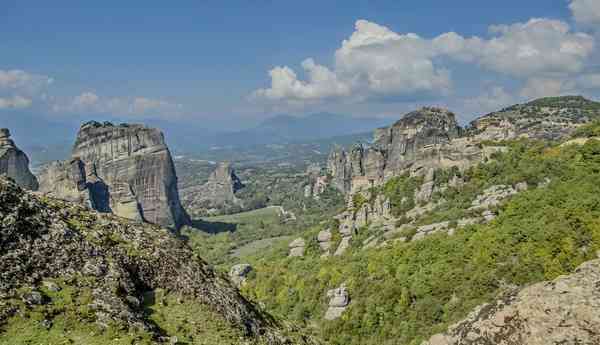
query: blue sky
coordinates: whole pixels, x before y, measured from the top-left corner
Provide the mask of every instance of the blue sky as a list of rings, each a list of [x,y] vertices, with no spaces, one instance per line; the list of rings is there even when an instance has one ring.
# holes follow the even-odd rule
[[[397,116],[418,106],[430,104],[452,107],[465,122],[477,113],[489,111],[504,105],[543,95],[579,93],[594,97],[600,94],[600,71],[594,63],[598,51],[597,32],[600,27],[600,0],[418,1],[113,1],[96,2],[4,0],[0,6],[0,119],[34,114],[40,118],[74,122],[90,118],[161,119],[170,121],[200,123],[209,128],[240,128],[278,113],[300,114],[327,111],[359,116]],[[491,25],[502,25],[490,32]]]

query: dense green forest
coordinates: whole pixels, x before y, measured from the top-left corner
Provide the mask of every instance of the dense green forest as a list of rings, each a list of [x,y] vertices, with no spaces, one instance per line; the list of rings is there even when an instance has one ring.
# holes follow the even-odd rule
[[[469,215],[472,200],[487,187],[500,184],[513,185],[520,182],[527,182],[529,189],[514,196],[494,210],[499,216],[491,223],[471,225],[456,231],[453,235],[435,234],[418,241],[404,243],[396,242],[380,248],[363,250],[356,244],[341,257],[321,258],[315,237],[318,232],[331,224],[315,225],[302,235],[309,240],[306,256],[299,258],[288,258],[285,244],[254,256],[250,262],[256,270],[243,289],[245,294],[264,305],[266,309],[300,323],[332,344],[409,344],[416,345],[433,334],[445,330],[450,324],[464,318],[476,305],[493,300],[500,294],[524,285],[553,278],[572,271],[578,264],[595,257],[600,247],[600,140],[590,140],[581,145],[562,145],[552,142],[523,140],[500,143],[509,149],[462,173],[454,170],[436,172],[436,183],[443,183],[457,173],[464,182],[461,186],[449,187],[433,196],[446,201],[432,212],[423,216],[422,223],[446,220],[454,221]],[[328,299],[325,292],[345,282],[352,302],[339,320],[329,321],[323,319]],[[400,217],[409,207],[397,201],[408,195],[411,199],[415,184],[409,178],[401,177],[386,185],[383,190],[392,200],[395,215]],[[578,137],[593,137],[600,133],[597,122],[578,131]],[[364,227],[352,242],[359,243],[370,234]],[[334,231],[334,241],[340,238]]]

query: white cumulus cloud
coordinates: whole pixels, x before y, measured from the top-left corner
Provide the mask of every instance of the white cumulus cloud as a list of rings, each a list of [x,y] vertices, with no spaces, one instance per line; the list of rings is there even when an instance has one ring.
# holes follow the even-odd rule
[[[35,99],[42,99],[44,96],[44,92],[48,86],[53,83],[53,79],[47,76],[30,73],[22,70],[13,69],[15,70],[0,70],[0,109],[21,109],[31,107]]]
[[[477,113],[488,113],[502,108],[515,103],[518,99],[501,86],[493,86],[478,96],[466,100],[464,106],[466,110]]]
[[[549,78],[530,78],[520,92],[521,97],[529,100],[543,97],[554,96],[558,96],[575,92],[576,88],[576,82],[572,80]]]
[[[12,97],[0,97],[0,109],[18,109],[30,107],[32,104],[32,100],[24,97],[18,96],[14,96]]]
[[[53,111],[57,113],[102,113],[118,115],[145,115],[160,116],[179,115],[183,107],[181,104],[174,103],[163,100],[144,97],[102,97],[93,92],[88,91],[79,95],[53,105]]]
[[[382,25],[364,20],[358,20],[355,24],[355,29],[349,38],[343,41],[335,53],[333,67],[322,66],[309,59],[305,60],[302,65],[306,78],[300,78],[293,69],[287,66],[274,67],[269,73],[271,78],[271,87],[256,90],[253,94],[254,98],[291,103],[312,103],[334,98],[342,98],[353,101],[382,98],[424,97],[449,94],[452,89],[451,73],[448,66],[452,63],[460,62],[478,65],[484,69],[525,80],[551,76],[562,76],[581,72],[594,49],[594,39],[589,35],[572,31],[569,25],[563,21],[546,19],[532,19],[524,23],[490,26],[489,37],[476,37],[466,38],[455,32],[450,32],[428,39],[413,33],[399,34]]]
[[[572,0],[569,6],[571,10],[576,21],[579,23],[587,25],[600,25],[600,1],[596,0]]]
[[[286,99],[290,101],[309,101],[326,98],[350,95],[350,87],[339,80],[336,74],[324,66],[318,65],[311,59],[307,59],[301,64],[308,77],[308,81],[303,81],[299,80],[295,72],[287,66],[280,67],[276,67],[269,72],[272,80],[271,88],[265,89],[260,89],[255,92],[255,97],[262,97],[271,100],[277,100]]]

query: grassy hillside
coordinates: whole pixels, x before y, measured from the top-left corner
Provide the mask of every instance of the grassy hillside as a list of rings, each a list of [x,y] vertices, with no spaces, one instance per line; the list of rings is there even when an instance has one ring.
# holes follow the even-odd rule
[[[316,226],[305,232],[303,237],[309,240],[307,254],[301,258],[288,258],[285,246],[281,245],[254,257],[251,261],[256,273],[244,288],[245,295],[265,304],[268,309],[279,315],[285,315],[313,329],[333,345],[401,344],[417,345],[434,333],[441,332],[450,324],[465,317],[475,306],[494,299],[499,293],[523,285],[553,278],[572,271],[578,264],[595,257],[600,247],[600,140],[589,140],[583,145],[561,146],[546,142],[518,141],[506,143],[510,150],[461,174],[466,183],[459,187],[450,187],[434,197],[448,201],[423,218],[423,223],[443,220],[456,221],[468,214],[471,201],[487,187],[499,184],[513,185],[525,181],[529,184],[529,189],[514,196],[496,209],[498,217],[490,223],[471,225],[456,231],[454,235],[437,234],[406,243],[395,242],[383,247],[363,250],[355,245],[341,257],[320,258],[315,236],[326,225]],[[323,319],[327,304],[326,291],[346,282],[352,302],[339,320],[329,321]],[[359,243],[370,235],[365,227],[352,242]],[[395,188],[396,199],[401,199],[409,188]],[[457,172],[437,172],[437,176],[448,177]]]

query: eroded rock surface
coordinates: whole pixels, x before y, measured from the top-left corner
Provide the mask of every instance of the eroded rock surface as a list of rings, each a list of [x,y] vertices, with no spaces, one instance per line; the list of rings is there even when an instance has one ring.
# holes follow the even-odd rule
[[[344,283],[338,288],[327,291],[327,296],[330,300],[329,301],[328,308],[324,317],[327,320],[333,320],[339,318],[343,313],[346,309],[350,302],[350,297],[347,289]]]
[[[173,225],[177,228],[189,223],[189,217],[181,205],[177,185],[177,179],[171,155],[160,130],[135,124],[114,125],[108,122],[102,123],[93,121],[85,124],[80,128],[72,153],[71,161],[54,163],[41,173],[42,190],[52,196],[73,201],[88,200],[91,207],[102,212],[110,212],[126,218],[146,221],[167,226]],[[82,196],[82,186],[85,186],[88,196]]]
[[[187,188],[185,192],[186,198],[186,202],[192,207],[196,209],[203,209],[209,214],[213,213],[217,214],[224,210],[229,209],[235,206],[243,206],[242,200],[236,197],[236,193],[245,186],[236,174],[230,162],[219,162],[214,170],[209,176],[208,180],[205,184],[194,187]]]
[[[29,169],[29,160],[26,154],[17,147],[11,138],[9,129],[5,128],[0,128],[0,175],[5,175],[13,179],[23,188],[30,190],[38,190],[38,182],[36,178]]]
[[[290,257],[302,257],[304,254],[306,243],[304,239],[302,238],[297,238],[289,244],[290,253],[289,254]]]
[[[560,277],[552,281],[535,284],[515,293],[506,295],[494,303],[483,305],[477,308],[464,320],[450,327],[446,333],[435,335],[421,345],[582,345],[591,345],[600,344],[600,315],[598,311],[600,307],[600,260],[594,260],[583,264],[572,274]]]
[[[154,332],[158,337],[161,333],[150,320],[141,302],[145,294],[158,289],[180,295],[183,299],[196,301],[203,304],[249,335],[267,340],[268,344],[291,344],[281,335],[277,322],[259,310],[242,296],[232,285],[195,254],[186,243],[176,238],[170,231],[151,224],[134,222],[109,214],[102,214],[76,204],[49,198],[42,199],[21,189],[13,182],[0,177],[0,279],[0,325],[22,308],[13,302],[23,300],[32,305],[49,302],[37,292],[46,281],[74,282],[76,288],[91,291],[89,309],[90,321],[100,325],[115,324],[125,328],[134,327]]]
[[[231,281],[238,287],[240,287],[246,280],[247,276],[252,270],[252,266],[248,264],[238,264],[233,266],[232,266],[228,274]]]

